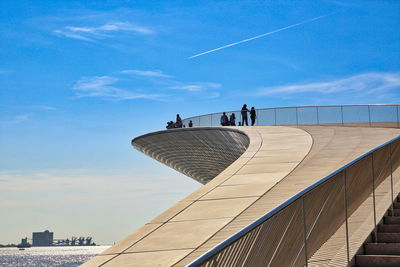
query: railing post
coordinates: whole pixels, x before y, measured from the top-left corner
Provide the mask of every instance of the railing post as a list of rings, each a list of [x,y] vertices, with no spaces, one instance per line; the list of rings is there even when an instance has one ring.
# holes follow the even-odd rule
[[[374,221],[374,242],[377,243],[377,231],[376,214],[376,205],[375,188],[375,178],[374,161],[374,153],[371,153],[371,160],[372,174],[372,178],[373,202]]]
[[[390,143],[389,146],[390,151],[389,155],[390,167],[390,172],[391,190],[391,216],[394,216],[394,201],[393,184],[393,173],[392,156],[392,143]]]
[[[274,108],[274,113],[275,127],[277,124],[277,113],[276,115],[277,110],[278,109]]]
[[[211,117],[210,122],[211,120],[211,125],[209,126],[213,126],[212,119],[212,115],[210,115]]]
[[[343,113],[343,106],[339,106],[341,107],[341,118],[342,126],[344,126],[344,122]]]
[[[370,105],[368,105],[368,109],[369,121],[369,127],[371,127],[371,116],[370,109]]]
[[[317,125],[319,125],[319,111],[318,106],[316,106],[316,110],[317,120]]]
[[[304,245],[305,261],[305,266],[308,267],[307,249],[307,235],[306,222],[306,218],[304,204],[304,195],[302,198],[302,205],[303,221],[303,225],[304,241]]]
[[[396,114],[397,112],[397,127],[400,128],[399,113],[399,107],[400,105],[397,105],[396,110],[397,110]]]
[[[350,266],[350,258],[349,243],[349,239],[348,214],[348,205],[347,186],[347,171],[345,168],[343,178],[344,176],[344,189],[345,215],[345,220],[346,240],[347,256],[348,266]]]
[[[295,108],[296,112],[296,124],[298,127],[298,107]]]

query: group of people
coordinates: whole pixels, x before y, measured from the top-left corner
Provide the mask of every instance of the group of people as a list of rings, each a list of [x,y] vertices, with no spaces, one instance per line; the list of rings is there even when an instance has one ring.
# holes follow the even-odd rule
[[[175,122],[171,121],[167,122],[167,126],[166,127],[167,129],[180,128],[185,128],[185,126],[182,122],[182,120],[179,114],[176,115],[176,120]],[[193,127],[193,123],[191,119],[188,124],[188,127]]]
[[[252,107],[249,111],[246,104],[244,104],[241,110],[241,122],[238,123],[239,126],[244,126],[244,125],[248,126],[248,113],[250,113],[251,125],[252,126],[254,126],[256,119],[256,111],[254,107]],[[222,126],[236,126],[236,117],[234,113],[233,113],[228,117],[225,111],[223,114],[220,119],[220,122]],[[165,127],[168,129],[178,128],[182,128],[186,127],[183,125],[182,120],[179,114],[176,115],[176,120],[175,122],[171,121],[167,122],[167,126]],[[193,127],[193,123],[191,119],[188,124],[188,127]]]
[[[168,129],[178,128],[182,128],[183,126],[182,120],[179,114],[176,115],[176,120],[175,122],[171,121],[167,122],[167,126],[165,127]]]
[[[234,113],[231,114],[228,120],[228,117],[224,111],[223,114],[221,117],[220,122],[222,126],[235,126],[236,124],[235,119],[236,121],[236,117]]]
[[[241,114],[242,120],[243,121],[239,122],[239,126],[244,126],[245,123],[247,127],[248,125],[248,113],[250,113],[251,125],[252,126],[254,126],[256,119],[256,111],[254,107],[252,107],[249,111],[246,104],[244,104],[241,110]],[[223,112],[223,114],[221,117],[220,122],[222,126],[235,126],[236,124],[235,122],[236,118],[234,113],[231,114],[229,118],[229,119],[225,112]]]

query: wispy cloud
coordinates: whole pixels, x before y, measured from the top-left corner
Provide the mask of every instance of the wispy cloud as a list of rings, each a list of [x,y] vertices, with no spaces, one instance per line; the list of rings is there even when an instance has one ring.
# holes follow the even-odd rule
[[[128,22],[111,22],[98,26],[93,27],[87,26],[66,26],[61,29],[52,30],[57,35],[69,38],[81,40],[86,41],[94,41],[100,39],[110,38],[115,37],[117,32],[132,33],[144,35],[149,35],[154,33],[154,31],[148,27],[138,26]]]
[[[392,73],[369,72],[370,73],[359,74],[344,78],[322,82],[318,82],[272,87],[261,87],[256,90],[256,95],[260,96],[265,95],[294,95],[304,93],[309,93],[332,94],[346,92],[358,92],[364,95],[368,95],[376,93],[384,93],[395,89],[400,90],[400,72]]]
[[[159,94],[140,94],[116,87],[114,84],[121,80],[117,77],[107,76],[96,76],[94,77],[84,77],[79,80],[75,84],[72,89],[76,91],[76,96],[80,98],[85,97],[97,97],[118,100],[143,99],[157,99],[164,96]]]
[[[212,89],[218,89],[222,87],[221,84],[216,83],[200,82],[196,82],[194,83],[178,83],[178,85],[176,85],[169,87],[169,88],[177,90],[182,90],[191,92],[195,92],[207,90]]]
[[[150,99],[155,100],[166,100],[168,96],[176,96],[179,94],[196,94],[196,96],[200,96],[208,98],[214,98],[219,96],[218,89],[222,87],[220,83],[204,82],[183,82],[175,79],[174,76],[167,74],[160,70],[146,70],[130,69],[116,72],[112,75],[108,75],[89,77],[83,77],[74,84],[72,88],[75,92],[76,97],[80,98],[85,97],[97,97],[112,100]],[[126,90],[127,85],[131,87],[134,83],[135,89]],[[143,77],[143,79],[137,80],[136,77]]]
[[[40,105],[39,106],[35,106],[36,108],[42,110],[51,111],[58,110],[58,108],[50,106]]]
[[[119,72],[122,74],[128,74],[132,75],[148,77],[167,78],[172,78],[173,76],[166,74],[159,70],[124,70]]]

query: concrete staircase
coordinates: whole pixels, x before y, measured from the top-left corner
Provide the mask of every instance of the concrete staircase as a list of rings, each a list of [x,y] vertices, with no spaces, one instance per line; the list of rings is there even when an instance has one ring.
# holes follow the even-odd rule
[[[393,214],[391,209],[388,210],[387,215],[383,219],[382,223],[377,226],[377,237],[373,232],[370,238],[364,244],[363,255],[356,255],[356,262],[355,266],[360,267],[378,266],[387,267],[400,267],[400,199],[398,196],[393,204],[394,207]],[[371,240],[376,241],[374,244]]]

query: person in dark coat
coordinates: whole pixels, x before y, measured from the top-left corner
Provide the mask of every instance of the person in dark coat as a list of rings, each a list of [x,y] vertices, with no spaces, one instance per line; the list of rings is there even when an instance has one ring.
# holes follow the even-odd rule
[[[193,124],[192,120],[190,120],[188,126],[189,128],[193,127]]]
[[[223,114],[220,119],[221,126],[228,126],[229,124],[228,118],[225,112],[223,112]]]
[[[254,107],[252,107],[250,111],[251,125],[254,126],[256,119],[256,111]]]
[[[248,120],[247,113],[250,111],[247,109],[247,105],[245,104],[244,104],[241,110],[242,121],[241,125],[244,126],[245,122],[247,127],[248,125]]]

